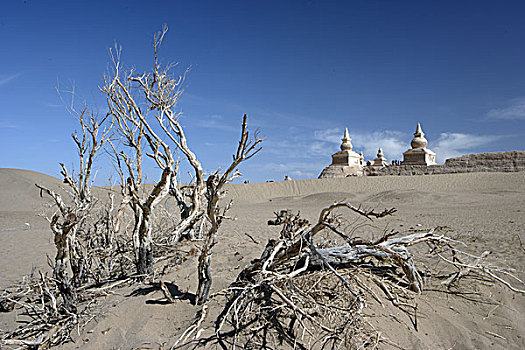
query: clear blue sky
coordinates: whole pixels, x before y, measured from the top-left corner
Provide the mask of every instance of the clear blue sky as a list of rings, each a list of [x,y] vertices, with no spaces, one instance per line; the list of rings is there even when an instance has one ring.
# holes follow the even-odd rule
[[[263,152],[245,164],[241,171],[252,181],[279,180],[288,175],[295,179],[316,177],[339,146],[344,127],[348,127],[356,152],[364,151],[367,160],[374,157],[378,147],[382,146],[388,159],[399,159],[408,147],[417,122],[421,122],[432,150],[436,151],[439,160],[466,153],[525,149],[525,1],[156,1],[0,1],[0,167],[26,168],[58,176],[58,161],[71,166],[76,158],[70,134],[76,127],[74,120],[66,113],[55,87],[68,88],[74,83],[77,91],[89,102],[105,110],[104,100],[98,89],[109,62],[108,50],[115,42],[122,45],[124,65],[143,71],[152,65],[151,37],[165,22],[170,28],[161,52],[163,62],[179,62],[180,71],[191,66],[180,107],[191,146],[201,159],[206,170],[212,170],[229,161],[237,140],[239,123],[243,113],[248,113],[252,127],[259,128],[266,138]],[[99,182],[105,182],[107,162],[101,155]]]

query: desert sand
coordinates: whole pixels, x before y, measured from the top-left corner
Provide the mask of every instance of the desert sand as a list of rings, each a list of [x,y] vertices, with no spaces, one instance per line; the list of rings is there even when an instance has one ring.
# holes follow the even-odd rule
[[[490,261],[517,270],[516,275],[524,278],[525,254],[519,238],[525,242],[525,172],[510,173],[482,173],[415,176],[354,177],[339,179],[303,180],[271,183],[228,185],[228,196],[235,201],[230,213],[237,220],[223,222],[212,266],[214,276],[212,293],[226,287],[250,260],[259,256],[268,239],[277,237],[280,228],[265,224],[275,211],[283,209],[300,210],[304,217],[313,221],[322,208],[337,201],[347,201],[353,204],[380,209],[394,207],[398,210],[394,216],[382,219],[362,229],[361,235],[381,234],[385,229],[396,229],[405,232],[415,228],[448,227],[451,237],[469,244],[469,250],[479,254],[491,249]],[[371,303],[364,312],[367,319],[383,336],[405,349],[525,349],[525,296],[512,292],[503,286],[482,284],[476,288],[484,297],[485,303],[473,302],[459,297],[427,290],[415,298],[419,308],[417,332],[406,316],[391,306]],[[157,349],[184,330],[193,319],[196,308],[187,299],[171,304],[161,303],[162,293],[148,289],[148,285],[132,284],[116,290],[96,306],[100,315],[89,322],[83,330],[72,335],[75,341],[64,345],[63,349]],[[45,220],[37,215],[47,200],[40,197],[34,182],[58,189],[62,182],[49,176],[25,170],[0,169],[0,289],[16,283],[33,270],[49,271],[46,254],[52,258],[54,254],[52,235]],[[186,261],[161,279],[174,283],[181,291],[194,292],[196,287],[196,258],[191,252],[191,243],[180,248],[187,253]],[[16,312],[0,314],[0,329],[16,328]],[[220,305],[212,301],[210,315],[219,312]],[[379,348],[390,349],[394,346],[381,343]]]

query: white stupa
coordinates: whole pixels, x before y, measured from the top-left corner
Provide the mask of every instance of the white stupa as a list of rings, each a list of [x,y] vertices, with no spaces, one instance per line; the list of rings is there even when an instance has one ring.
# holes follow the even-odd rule
[[[346,128],[343,136],[341,145],[340,147],[341,151],[337,152],[332,155],[332,164],[325,168],[320,175],[319,178],[344,177],[352,175],[363,175],[363,168],[361,155],[352,150],[353,147],[350,138],[348,129]]]
[[[403,153],[404,158],[403,165],[435,165],[435,153],[427,148],[428,142],[424,136],[420,123],[418,123],[414,137],[411,142],[411,148]]]
[[[371,165],[375,167],[384,167],[388,166],[388,164],[387,160],[384,156],[382,149],[383,148],[379,148],[377,155],[377,159],[376,157]]]

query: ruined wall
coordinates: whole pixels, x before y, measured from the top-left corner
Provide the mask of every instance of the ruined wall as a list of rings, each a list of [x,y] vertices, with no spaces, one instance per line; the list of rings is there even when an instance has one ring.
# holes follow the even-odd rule
[[[511,151],[509,152],[498,152],[490,153],[470,154],[455,158],[447,159],[444,165],[434,165],[430,166],[418,165],[409,165],[391,166],[384,168],[365,167],[365,175],[372,176],[397,175],[415,175],[440,174],[478,172],[508,172],[525,171],[525,151]]]
[[[509,169],[508,171],[517,171],[525,169],[525,151],[512,151],[508,152],[502,152],[486,153],[465,155],[460,157],[448,159],[443,166],[449,167],[464,168],[479,168],[490,169],[494,168]]]
[[[334,165],[332,164],[324,169],[321,173],[318,178],[338,178],[350,176],[360,176],[364,175],[363,171],[364,171],[363,167],[359,166],[350,166]]]

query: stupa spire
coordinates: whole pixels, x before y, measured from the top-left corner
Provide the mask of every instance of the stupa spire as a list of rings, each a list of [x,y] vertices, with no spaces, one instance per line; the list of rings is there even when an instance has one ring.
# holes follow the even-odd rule
[[[420,123],[418,122],[417,126],[416,131],[414,134],[414,136],[418,136],[423,137],[424,135],[424,134],[421,127]]]
[[[351,151],[352,149],[351,139],[349,135],[349,132],[347,128],[345,128],[344,136],[343,136],[341,145],[340,147],[342,151]]]
[[[348,128],[345,128],[344,137],[343,135],[343,140],[350,140],[350,138]]]
[[[412,149],[423,149],[427,147],[428,146],[428,142],[424,136],[424,134],[421,126],[419,122],[418,122],[414,136],[413,140],[411,141],[411,145]]]

